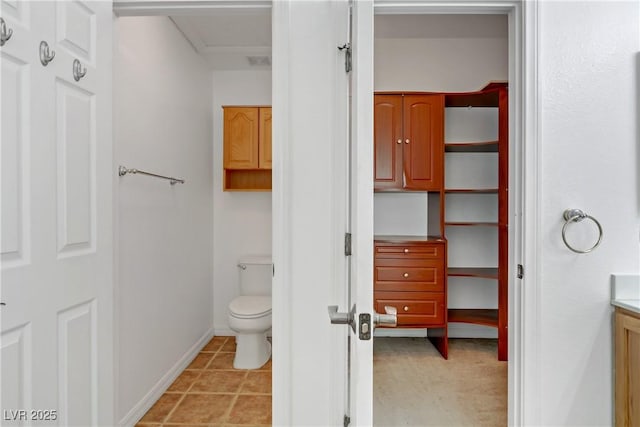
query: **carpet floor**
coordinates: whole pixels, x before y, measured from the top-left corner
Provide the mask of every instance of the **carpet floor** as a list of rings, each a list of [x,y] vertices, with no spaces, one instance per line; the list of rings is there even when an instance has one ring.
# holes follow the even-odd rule
[[[497,361],[497,340],[485,339],[449,339],[449,359],[445,361],[426,338],[395,338],[381,337],[374,340],[374,397],[373,402],[374,426],[418,426],[422,427],[457,426],[499,427],[507,425],[507,363]]]

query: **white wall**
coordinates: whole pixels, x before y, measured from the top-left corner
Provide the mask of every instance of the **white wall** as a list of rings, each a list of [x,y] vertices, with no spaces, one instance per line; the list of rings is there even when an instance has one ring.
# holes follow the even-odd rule
[[[223,105],[271,105],[271,71],[253,71],[213,71],[213,189],[215,212],[213,219],[214,235],[214,327],[216,335],[234,335],[228,326],[227,313],[227,304],[239,293],[237,261],[242,255],[263,254],[271,255],[271,234],[272,226],[271,203],[271,192],[223,192]]]
[[[539,81],[541,109],[541,214],[540,291],[541,321],[539,325],[542,411],[540,425],[609,425],[613,424],[612,397],[612,310],[610,304],[610,273],[637,273],[639,269],[638,217],[638,65],[640,4],[636,2],[545,2],[540,3]],[[580,208],[596,217],[604,227],[604,238],[600,247],[590,254],[580,255],[572,253],[563,245],[561,237],[562,213],[566,208]],[[584,237],[594,225],[586,222],[574,225]],[[588,245],[591,241],[576,241],[576,245]]]
[[[506,16],[440,15],[380,15],[375,17],[376,31],[374,49],[374,83],[376,91],[414,91],[459,92],[479,90],[491,81],[508,81],[508,37]],[[374,197],[374,234],[426,234],[427,193],[402,194],[376,193]],[[494,109],[476,109],[470,111],[457,109],[447,109],[445,141],[488,140],[496,139],[497,123]],[[449,278],[449,308],[495,308],[497,304],[497,289],[495,281],[482,281],[459,278]],[[453,337],[498,337],[495,328],[464,324],[451,324],[449,334]],[[456,167],[456,173],[446,173],[446,183],[455,189],[454,179],[464,179],[469,168]],[[421,330],[381,330],[375,331],[379,335],[425,335]],[[447,172],[454,169],[451,161],[469,159],[468,155],[447,155]],[[449,234],[459,234],[459,231],[449,229]],[[497,182],[487,187],[497,186]],[[488,231],[496,235],[495,230]]]
[[[490,81],[508,81],[508,46],[506,16],[434,15],[410,16],[399,16],[387,15],[376,17],[376,30],[374,49],[374,90],[379,91],[426,91],[443,92],[472,91],[480,89]],[[492,26],[489,32],[486,25]],[[392,31],[388,26],[396,28]]]
[[[117,420],[135,422],[170,381],[211,333],[213,307],[212,284],[212,176],[211,75],[205,64],[167,17],[119,18],[116,22],[117,41],[114,54],[115,70],[114,78],[115,160],[118,164],[186,179],[186,184],[171,186],[168,181],[137,175],[128,175],[119,179],[117,188],[117,318],[119,343]]]

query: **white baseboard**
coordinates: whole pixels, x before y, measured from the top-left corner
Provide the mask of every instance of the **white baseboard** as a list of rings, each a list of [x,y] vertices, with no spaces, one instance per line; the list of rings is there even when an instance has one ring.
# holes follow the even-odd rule
[[[119,422],[119,426],[128,427],[133,427],[144,415],[162,395],[173,382],[191,362],[205,345],[209,342],[214,335],[214,329],[209,329],[178,361],[152,388]]]
[[[497,338],[497,329],[495,328],[479,325],[455,323],[450,323],[448,326],[448,334],[449,338]]]
[[[379,328],[374,330],[374,337],[427,337],[427,329],[419,329],[411,328],[413,329],[405,328],[407,329],[397,328]]]
[[[466,324],[457,324],[453,323],[448,325],[448,334],[449,338],[497,338],[497,330],[494,328],[478,325]],[[374,330],[374,337],[427,337],[427,329],[405,328],[380,328]]]
[[[236,336],[236,332],[230,329],[226,328],[214,328],[214,336]],[[267,332],[267,336],[270,337],[272,336],[272,331],[271,329]]]
[[[214,336],[235,336],[236,334],[234,331],[228,328],[217,328],[215,326],[213,330]]]

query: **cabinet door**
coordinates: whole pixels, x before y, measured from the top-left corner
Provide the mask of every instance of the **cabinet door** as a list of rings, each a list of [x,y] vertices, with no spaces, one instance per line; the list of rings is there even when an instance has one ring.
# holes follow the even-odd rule
[[[258,161],[259,157],[258,146],[259,148],[259,109],[256,107],[224,107],[224,168],[229,169],[257,169],[259,165]]]
[[[615,376],[615,412],[616,426],[640,426],[640,319],[627,314],[616,311],[615,320],[616,335],[615,340]]]
[[[403,129],[404,135],[403,146],[404,188],[411,190],[422,190],[437,191],[441,189],[443,184],[444,132],[444,95],[406,95],[403,101]]]
[[[402,189],[402,95],[374,95],[374,189]]]
[[[272,169],[272,111],[271,107],[261,107],[259,110],[259,119],[260,123],[259,128],[259,168],[264,169]]]

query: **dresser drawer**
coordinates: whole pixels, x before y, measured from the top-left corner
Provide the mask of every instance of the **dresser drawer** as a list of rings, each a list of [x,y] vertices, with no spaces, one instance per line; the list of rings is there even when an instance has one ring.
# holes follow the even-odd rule
[[[374,273],[374,291],[444,291],[443,268],[439,265],[418,267],[394,266],[376,266]]]
[[[375,308],[378,313],[385,313],[385,306],[395,307],[397,311],[398,327],[405,326],[428,326],[443,325],[445,321],[444,293],[433,293],[428,298],[418,299],[405,299],[397,298],[389,299],[376,297],[375,302]]]
[[[442,243],[430,242],[425,242],[417,243],[413,242],[409,243],[381,243],[375,242],[375,258],[389,258],[412,259],[444,259],[444,246]]]

